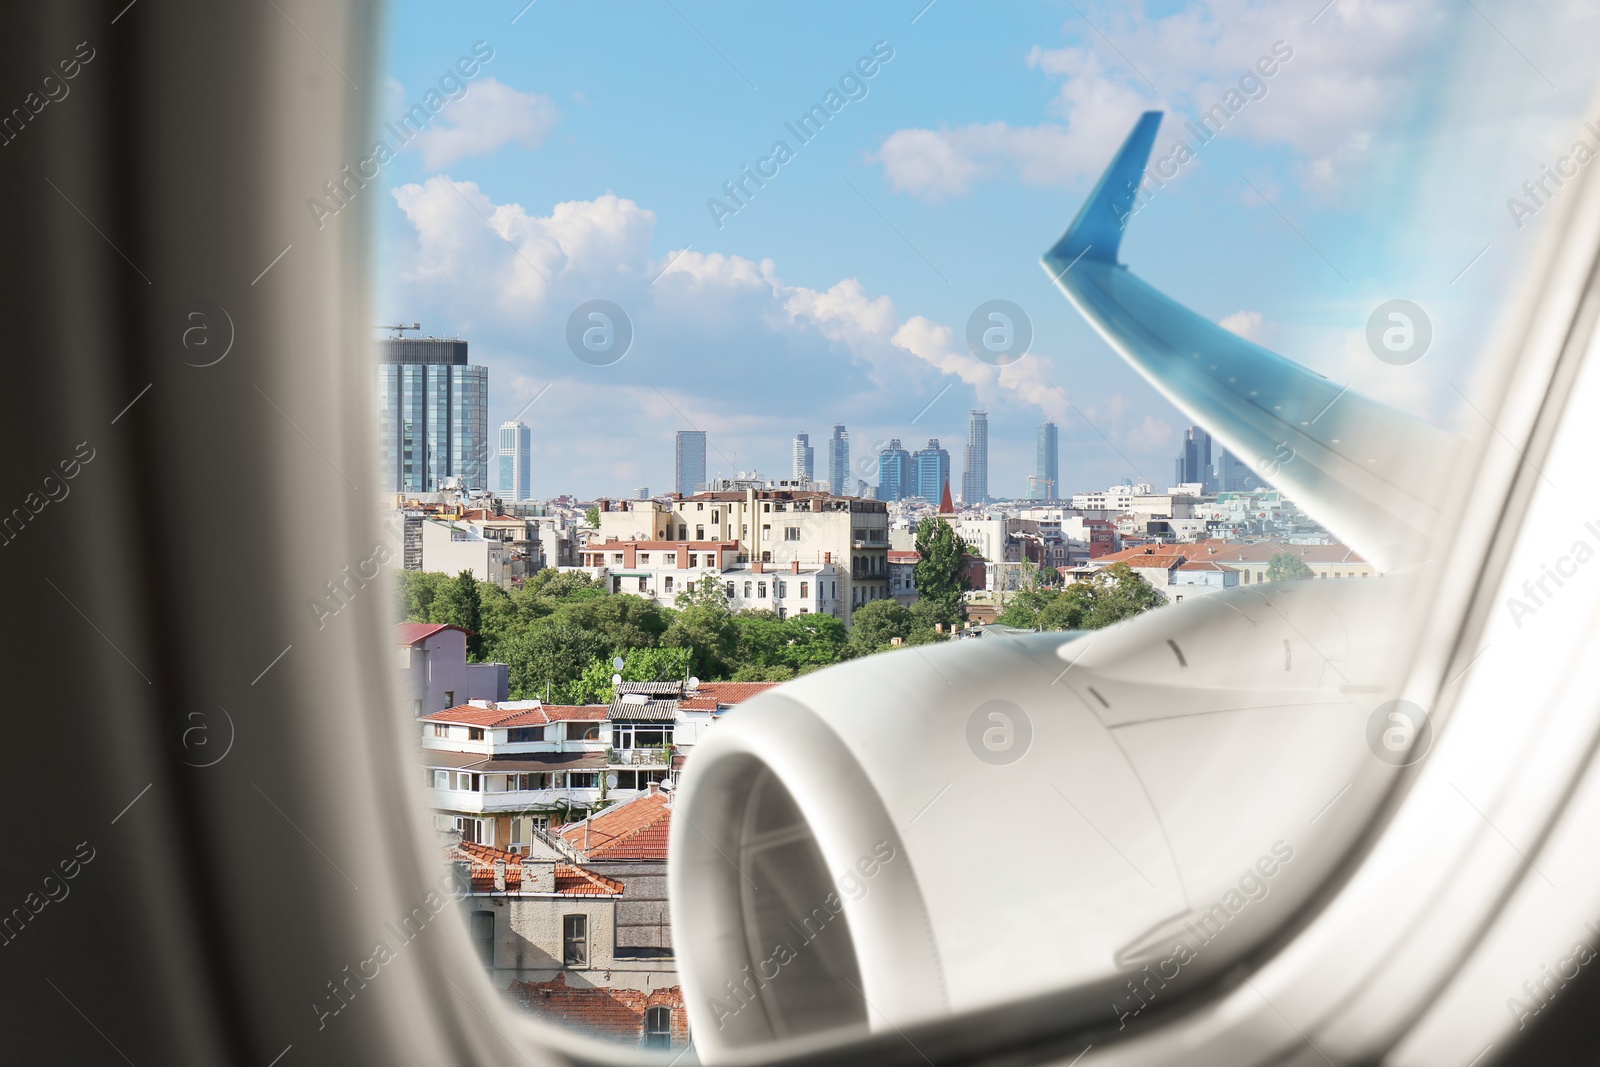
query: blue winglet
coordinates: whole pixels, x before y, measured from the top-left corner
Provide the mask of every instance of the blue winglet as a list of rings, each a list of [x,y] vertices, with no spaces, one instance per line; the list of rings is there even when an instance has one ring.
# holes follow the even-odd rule
[[[1304,366],[1234,334],[1169,298],[1116,261],[1120,240],[1132,210],[1161,115],[1145,112],[1063,237],[1041,259],[1051,279],[1110,345],[1184,414],[1208,430],[1223,447],[1296,500],[1308,512],[1386,571],[1425,557],[1429,535],[1438,526],[1456,446],[1455,439],[1423,421],[1330,381]]]
[[[1127,219],[1130,215],[1162,116],[1161,111],[1146,111],[1142,115],[1088,199],[1061,239],[1045,256],[1059,271],[1082,257],[1114,264]]]

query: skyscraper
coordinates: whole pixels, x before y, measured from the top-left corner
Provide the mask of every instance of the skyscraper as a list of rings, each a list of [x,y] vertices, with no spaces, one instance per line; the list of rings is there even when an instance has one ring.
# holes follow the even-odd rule
[[[814,480],[814,449],[809,443],[809,435],[805,433],[798,433],[794,438],[793,449],[792,477],[796,480]]]
[[[1218,449],[1215,467],[1216,490],[1224,492],[1245,492],[1265,486],[1266,482],[1249,466],[1225,449]]]
[[[902,445],[900,439],[890,439],[888,446],[879,453],[877,499],[884,501],[896,501],[914,495],[914,474],[912,456]]]
[[[913,454],[912,461],[914,476],[914,495],[936,505],[950,477],[950,459],[948,451],[940,447],[939,439],[929,439],[927,447]]]
[[[1215,485],[1211,461],[1211,439],[1209,434],[1200,426],[1191,426],[1185,433],[1182,452],[1175,462],[1176,484],[1199,483],[1203,492],[1213,491]]]
[[[850,471],[849,464],[849,434],[843,424],[835,424],[828,445],[828,475],[830,492],[836,495],[845,495],[848,489]]]
[[[986,412],[974,409],[969,412],[969,431],[965,449],[961,496],[963,504],[986,503],[989,499],[987,485],[988,463],[987,443],[988,429]]]
[[[442,479],[457,478],[466,490],[488,490],[487,367],[468,365],[468,343],[459,339],[431,338],[391,338],[380,341],[380,362],[377,368],[379,396],[379,427],[385,491],[397,493],[437,493]]]
[[[1038,427],[1036,443],[1036,468],[1030,495],[1034,499],[1054,500],[1060,498],[1058,428],[1052,421],[1046,421]]]
[[[499,491],[503,497],[511,501],[523,501],[531,498],[531,429],[519,420],[504,422],[499,429],[498,455],[499,461]]]
[[[707,435],[705,431],[677,431],[675,451],[675,491],[680,494],[691,495],[707,480]]]

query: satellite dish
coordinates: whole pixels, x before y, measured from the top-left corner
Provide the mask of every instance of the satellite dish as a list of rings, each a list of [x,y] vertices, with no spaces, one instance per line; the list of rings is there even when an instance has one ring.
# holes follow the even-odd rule
[[[671,792],[675,787],[671,779],[664,779],[659,784],[659,788],[661,792]]]
[[[606,782],[608,789],[615,789],[618,784],[618,776],[614,773],[608,773],[606,776]]]
[[[620,671],[624,666],[624,661],[622,657],[618,656],[613,659],[612,663],[613,669]]]
[[[616,686],[621,684],[622,678],[620,674],[613,674],[611,681],[612,685]]]
[[[699,680],[697,676],[691,676],[688,680],[688,687],[692,689],[698,688]]]

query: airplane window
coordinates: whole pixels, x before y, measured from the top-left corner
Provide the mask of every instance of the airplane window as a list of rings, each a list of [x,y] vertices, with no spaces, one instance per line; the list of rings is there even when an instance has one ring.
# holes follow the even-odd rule
[[[369,149],[307,203],[319,229],[359,202],[376,222],[374,410],[403,727],[422,770],[433,858],[454,881],[493,997],[588,1040],[719,1062],[759,1051],[905,1034],[975,1013],[1049,1004],[1045,1025],[1093,1031],[1102,1045],[1144,1032],[1272,948],[1321,906],[1383,812],[1446,732],[1455,679],[1422,669],[1422,618],[1438,603],[1451,539],[1488,501],[1475,481],[1482,459],[1516,450],[1494,420],[1509,313],[1540,240],[1600,151],[1589,50],[1600,12],[1557,4],[1191,2],[907,6],[510,5],[492,12],[400,0],[390,6]],[[1532,613],[1555,593],[1541,578],[1517,611]]]

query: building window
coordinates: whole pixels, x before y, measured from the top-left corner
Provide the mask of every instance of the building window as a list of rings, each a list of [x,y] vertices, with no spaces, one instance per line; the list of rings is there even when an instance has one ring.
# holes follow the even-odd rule
[[[431,774],[431,783],[433,788],[438,789],[446,789],[450,788],[450,772],[442,770],[434,770],[430,772]]]
[[[772,555],[771,551],[762,551],[762,562],[767,563],[772,562]]]
[[[770,538],[771,534],[771,527],[767,524],[762,524],[762,534],[763,538]]]
[[[705,527],[702,525],[696,525],[696,541],[702,541],[705,539]]]
[[[624,557],[622,553],[612,553],[612,560],[614,564],[622,564],[624,560]]]
[[[753,583],[747,580],[744,584],[744,599],[750,599],[753,595]]]
[[[786,584],[781,581],[774,581],[774,597],[778,599],[782,599],[787,595]]]
[[[449,735],[449,729],[448,725],[435,723],[432,728],[433,736],[437,738],[447,738]]]
[[[807,598],[809,594],[808,591],[808,583],[803,581],[799,585],[799,596],[802,598]]]
[[[715,509],[711,513],[711,521],[714,525],[719,522],[719,511]]]
[[[567,727],[567,740],[599,740],[600,723],[594,722],[588,723],[578,722],[568,722]]]
[[[730,581],[726,583],[725,596],[730,599],[736,597],[736,588],[735,583]]]
[[[543,725],[537,727],[518,727],[510,728],[508,732],[508,743],[542,742],[545,738]]]
[[[688,556],[688,568],[696,568],[699,564],[699,555],[696,553],[690,553]]]
[[[494,913],[490,911],[473,911],[471,918],[471,936],[474,944],[485,967],[493,967],[494,958]]]
[[[641,576],[637,579],[638,585],[638,591],[642,593],[648,591],[647,584],[648,578]]]
[[[666,1049],[671,1048],[671,1008],[666,1006],[654,1006],[646,1009],[644,1021],[643,1047]]]
[[[568,772],[568,788],[577,789],[581,788],[588,789],[598,788],[598,771],[587,771],[583,772]]]
[[[678,528],[679,532],[678,541],[687,541],[687,524],[680,524]]]
[[[444,697],[447,708],[455,705],[455,691],[445,691]]]
[[[642,552],[638,554],[638,561],[641,565],[650,563],[650,553],[646,552]]]
[[[785,527],[784,534],[785,541],[796,541],[800,540],[800,528],[796,527]]]
[[[671,566],[675,566],[677,561],[677,552],[668,552],[663,555],[664,564]]]
[[[469,741],[483,741],[485,738],[485,730],[482,728],[469,727],[467,732]]]
[[[759,599],[765,599],[767,596],[767,583],[763,582],[759,582],[757,587],[759,591],[757,595]]]
[[[669,575],[664,578],[664,592],[669,593],[673,592],[673,577]]]
[[[588,918],[585,914],[563,916],[563,955],[564,965],[570,967],[586,967],[588,960],[588,946],[587,942]]]

